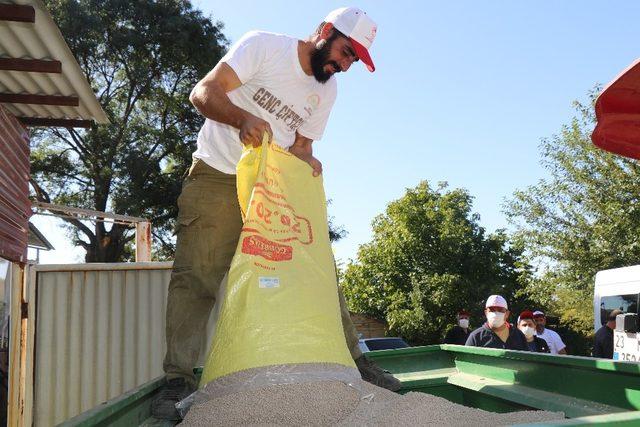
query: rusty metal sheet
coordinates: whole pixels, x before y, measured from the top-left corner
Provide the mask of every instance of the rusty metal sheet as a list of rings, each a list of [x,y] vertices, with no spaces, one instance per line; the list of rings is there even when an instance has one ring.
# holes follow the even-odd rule
[[[27,254],[28,226],[28,221],[31,214],[31,205],[28,198],[30,166],[29,159],[29,140],[27,132],[13,115],[12,115],[0,105],[0,257],[15,262],[25,262]]]

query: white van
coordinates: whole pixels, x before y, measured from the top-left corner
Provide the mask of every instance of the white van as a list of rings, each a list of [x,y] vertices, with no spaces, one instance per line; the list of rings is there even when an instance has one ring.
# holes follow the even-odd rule
[[[601,271],[596,274],[594,293],[594,330],[597,330],[606,323],[606,319],[609,313],[614,309],[618,309],[626,313],[635,313],[640,315],[639,309],[640,289],[640,265]]]

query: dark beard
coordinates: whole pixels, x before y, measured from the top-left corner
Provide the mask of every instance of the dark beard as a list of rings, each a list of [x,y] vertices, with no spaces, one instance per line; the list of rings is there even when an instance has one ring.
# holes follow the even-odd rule
[[[335,40],[339,35],[335,31],[326,41],[326,42],[322,48],[314,50],[311,55],[311,66],[313,75],[317,81],[324,84],[329,80],[334,73],[325,71],[324,68],[327,65],[332,65],[336,71],[334,72],[340,72],[340,68],[337,62],[328,60],[332,45]]]

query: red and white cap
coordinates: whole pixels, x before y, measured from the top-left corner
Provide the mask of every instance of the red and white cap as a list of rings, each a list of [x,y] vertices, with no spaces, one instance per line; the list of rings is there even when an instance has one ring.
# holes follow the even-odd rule
[[[343,7],[330,12],[323,22],[332,23],[334,27],[350,39],[354,50],[357,55],[371,72],[376,70],[368,50],[371,46],[375,38],[377,30],[377,26],[374,21],[370,19],[366,13],[360,9],[353,7]]]
[[[499,295],[491,295],[487,300],[485,306],[486,308],[491,307],[501,307],[507,309],[508,309],[507,301],[501,296]]]

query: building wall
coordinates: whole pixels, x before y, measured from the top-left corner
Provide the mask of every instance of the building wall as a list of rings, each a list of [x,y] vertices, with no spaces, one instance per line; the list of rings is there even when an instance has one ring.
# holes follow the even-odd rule
[[[361,314],[350,312],[351,318],[354,325],[358,333],[362,334],[361,338],[371,338],[382,337],[386,336],[387,328],[386,323],[381,321]]]
[[[30,169],[29,156],[29,140],[27,132],[14,116],[0,105],[0,257],[15,262],[25,262],[27,254],[28,222],[31,212],[31,205],[28,198]]]

